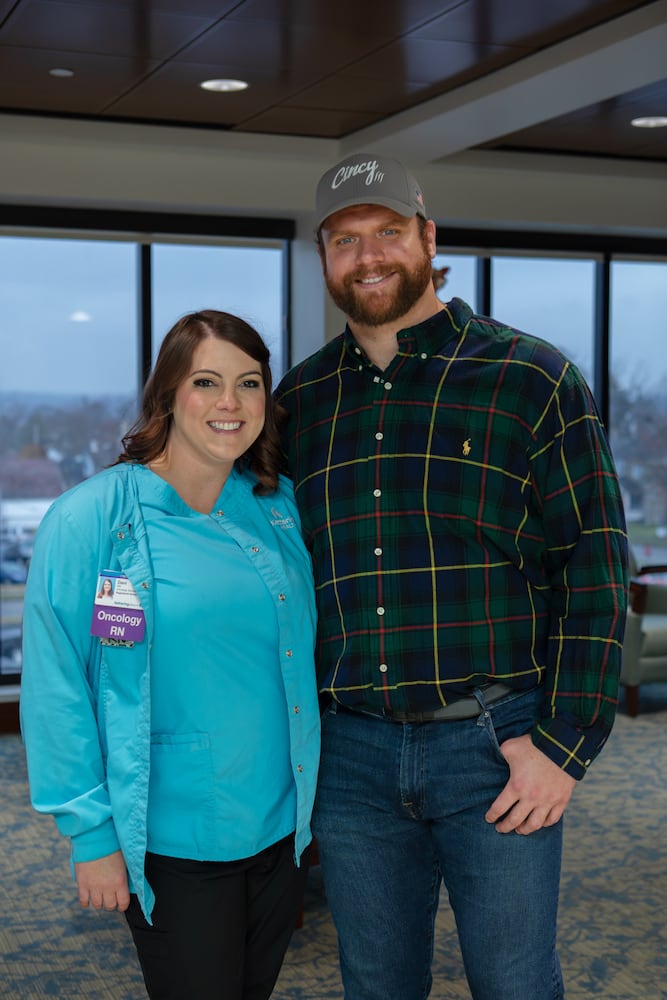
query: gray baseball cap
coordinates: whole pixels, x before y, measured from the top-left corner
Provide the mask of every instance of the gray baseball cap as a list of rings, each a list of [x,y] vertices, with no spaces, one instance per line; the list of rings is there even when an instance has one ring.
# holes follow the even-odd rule
[[[391,158],[369,154],[359,153],[348,157],[329,169],[319,180],[316,195],[316,231],[327,218],[339,210],[361,204],[371,204],[384,206],[407,218],[417,215],[427,218],[421,186],[399,161]]]

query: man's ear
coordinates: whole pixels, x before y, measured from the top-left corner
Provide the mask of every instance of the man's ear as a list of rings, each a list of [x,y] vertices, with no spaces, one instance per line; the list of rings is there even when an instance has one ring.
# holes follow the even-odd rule
[[[431,258],[435,257],[437,252],[437,245],[436,236],[437,232],[435,222],[430,219],[426,221],[426,226],[424,231],[429,252]]]

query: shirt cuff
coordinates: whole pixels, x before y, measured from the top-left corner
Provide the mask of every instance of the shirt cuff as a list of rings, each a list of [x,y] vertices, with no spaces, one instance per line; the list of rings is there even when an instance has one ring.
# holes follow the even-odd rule
[[[99,859],[120,850],[120,846],[113,821],[110,819],[103,824],[91,830],[76,835],[71,838],[72,852],[72,862],[85,862]]]
[[[586,728],[573,724],[562,718],[554,718],[537,723],[531,735],[534,745],[569,775],[578,780],[584,777],[589,766],[603,747],[609,735],[609,728],[600,722]]]

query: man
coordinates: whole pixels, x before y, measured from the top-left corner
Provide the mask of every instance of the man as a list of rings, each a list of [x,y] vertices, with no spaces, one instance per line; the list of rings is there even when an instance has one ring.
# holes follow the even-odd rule
[[[317,189],[317,244],[328,290],[347,318],[346,331],[286,375],[277,394],[291,416],[285,439],[303,526],[314,561],[319,610],[318,665],[323,714],[323,750],[314,825],[330,908],[337,928],[346,1000],[423,1000],[430,991],[434,925],[440,882],[444,881],[455,917],[467,977],[473,1000],[553,1000],[564,995],[555,943],[563,814],[575,786],[609,736],[615,711],[626,598],[626,538],[620,493],[610,453],[590,392],[577,370],[554,347],[473,312],[461,299],[440,303],[431,279],[436,233],[417,181],[396,161],[370,154],[352,156],[325,173]]]

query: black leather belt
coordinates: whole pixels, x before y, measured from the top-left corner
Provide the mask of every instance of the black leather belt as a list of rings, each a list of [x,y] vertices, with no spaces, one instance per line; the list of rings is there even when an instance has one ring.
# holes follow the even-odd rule
[[[432,711],[416,712],[403,712],[390,709],[380,709],[376,711],[345,706],[338,702],[332,701],[330,711],[356,715],[364,715],[381,718],[400,723],[420,723],[442,721],[455,721],[473,718],[481,713],[482,709],[481,703],[473,694],[456,699],[441,707]],[[514,690],[508,685],[500,683],[494,683],[480,686],[481,700],[485,706],[489,706],[508,695]]]

